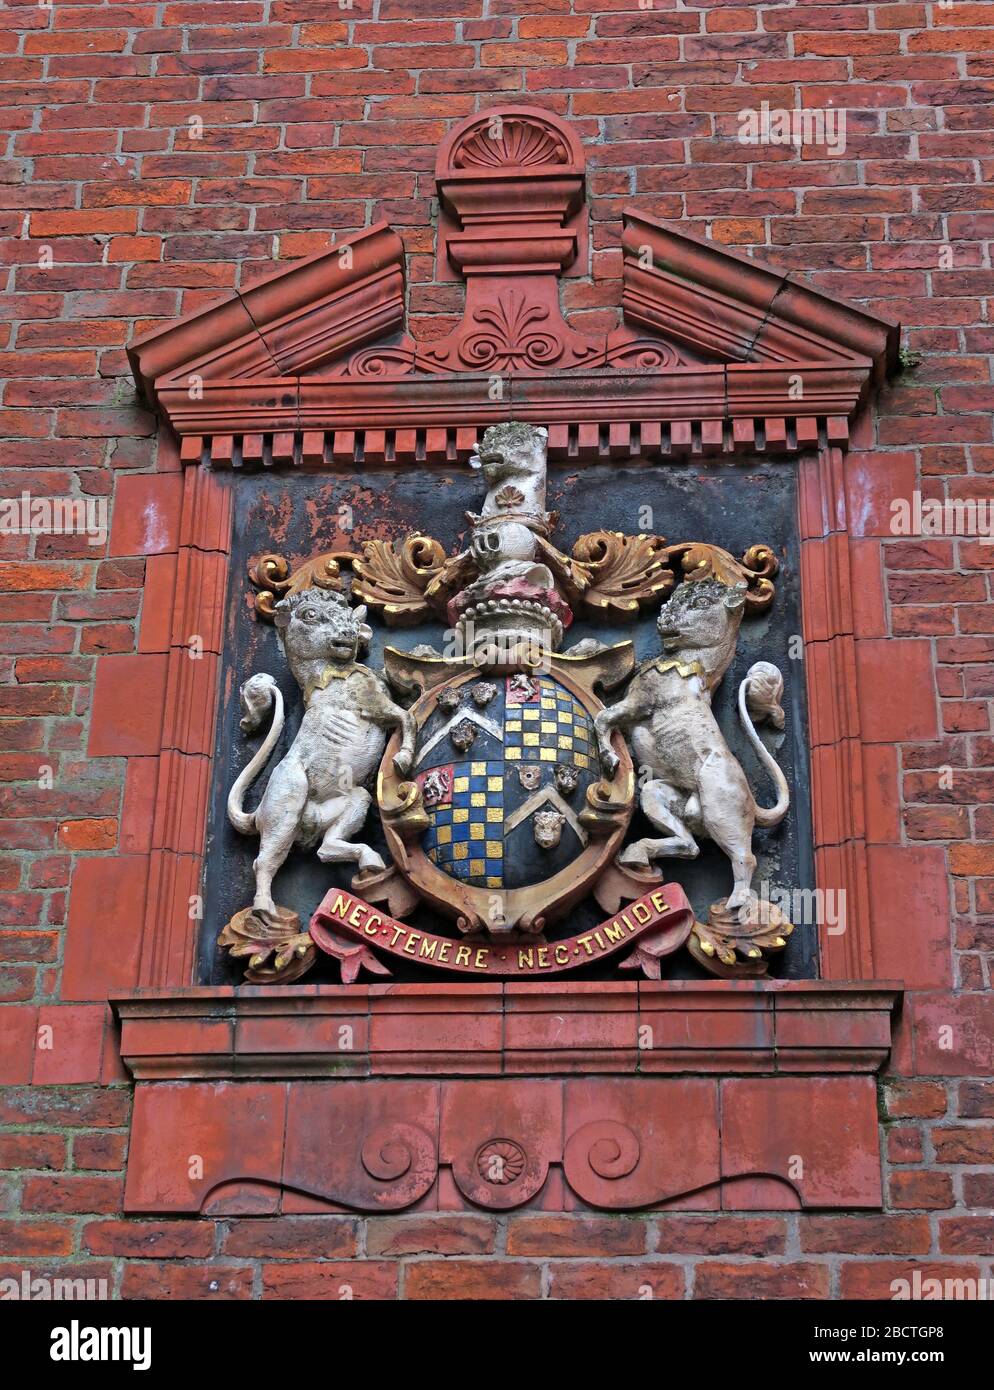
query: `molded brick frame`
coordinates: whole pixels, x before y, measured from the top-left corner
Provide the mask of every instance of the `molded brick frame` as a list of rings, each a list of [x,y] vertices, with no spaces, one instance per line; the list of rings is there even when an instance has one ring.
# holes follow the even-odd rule
[[[175,537],[176,551],[151,555],[138,655],[102,658],[98,664],[89,752],[129,758],[121,845],[130,852],[118,858],[81,860],[72,889],[64,998],[85,1002],[126,987],[185,987],[195,984],[195,925],[190,908],[200,892],[224,618],[223,606],[231,536],[231,494],[212,471],[196,464],[182,471],[128,478],[130,510],[150,512],[169,498],[175,514],[162,535]],[[812,801],[817,887],[834,904],[845,903],[844,931],[821,925],[821,976],[827,980],[903,979],[921,988],[944,985],[948,937],[945,877],[940,854],[901,846],[897,814],[897,770],[892,741],[905,736],[933,737],[936,715],[926,676],[927,643],[884,637],[880,542],[875,535],[850,535],[847,512],[853,507],[869,529],[865,461],[851,469],[840,449],[824,448],[799,459],[802,615],[813,768]],[[468,453],[478,432],[464,430],[459,444]],[[202,657],[191,660],[191,638],[202,642]],[[444,436],[439,460],[448,458]],[[121,544],[141,545],[129,535]]]

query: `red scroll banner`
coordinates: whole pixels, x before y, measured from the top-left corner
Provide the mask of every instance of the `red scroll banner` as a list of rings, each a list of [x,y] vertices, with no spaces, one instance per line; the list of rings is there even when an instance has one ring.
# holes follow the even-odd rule
[[[379,976],[391,973],[369,947],[421,964],[476,978],[531,978],[564,972],[609,957],[634,943],[634,951],[619,963],[621,969],[641,969],[649,978],[660,979],[660,960],[685,944],[694,924],[694,913],[682,889],[676,884],[661,884],[594,928],[570,937],[540,944],[519,940],[514,942],[454,940],[417,929],[386,915],[347,891],[331,888],[313,915],[308,931],[318,947],[340,961],[343,984],[355,981],[362,966]]]

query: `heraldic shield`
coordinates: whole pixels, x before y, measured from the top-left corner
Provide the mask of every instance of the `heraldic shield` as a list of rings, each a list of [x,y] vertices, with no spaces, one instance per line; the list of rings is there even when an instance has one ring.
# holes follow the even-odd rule
[[[593,718],[603,706],[593,691],[594,683],[608,684],[631,664],[631,644],[625,643],[596,656],[572,658],[558,654],[536,669],[482,670],[470,662],[416,657],[388,648],[387,663],[394,678],[419,680],[426,691],[411,708],[418,728],[413,767],[407,779],[395,773],[389,747],[381,765],[378,793],[385,831],[396,864],[418,892],[455,918],[463,931],[498,935],[514,930],[535,932],[582,897],[615,853],[634,810],[634,779],[627,751],[615,775],[605,782],[597,752]]]

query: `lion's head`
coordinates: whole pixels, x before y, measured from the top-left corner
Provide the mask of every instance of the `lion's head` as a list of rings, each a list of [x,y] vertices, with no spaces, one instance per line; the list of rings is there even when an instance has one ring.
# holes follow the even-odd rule
[[[345,594],[338,591],[313,588],[287,596],[274,606],[275,624],[291,663],[328,660],[340,665],[355,660],[361,649],[365,649],[372,635],[371,630],[365,623],[366,607],[362,606],[352,609]]]
[[[720,649],[734,648],[744,609],[746,583],[728,587],[713,578],[682,582],[659,611],[657,628],[665,650],[680,653],[701,649]]]

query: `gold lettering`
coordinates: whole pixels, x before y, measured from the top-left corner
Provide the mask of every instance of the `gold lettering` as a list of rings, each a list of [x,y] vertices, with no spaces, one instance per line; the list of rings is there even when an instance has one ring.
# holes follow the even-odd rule
[[[439,962],[444,962],[448,960],[448,957],[451,943],[447,940],[443,940],[439,948],[438,955]]]
[[[360,928],[363,926],[362,916],[365,910],[365,905],[361,903],[356,903],[348,919],[349,923],[355,927]]]
[[[538,949],[538,963],[541,968],[547,968],[550,964],[548,948],[544,946],[540,946]]]
[[[561,966],[569,964],[569,951],[565,945],[557,944],[554,949],[556,963]]]
[[[393,928],[393,937],[390,943],[390,947],[396,947],[398,939],[403,932],[408,929],[401,924],[399,924]]]
[[[338,915],[343,921],[352,906],[352,900],[342,893],[338,893],[331,909],[332,915]]]
[[[650,899],[657,912],[661,914],[668,910],[668,906],[661,893],[657,890],[650,895]]]
[[[378,928],[382,923],[382,919],[380,915],[373,910],[363,929],[367,935],[374,936],[378,934]]]
[[[434,959],[436,949],[438,945],[438,938],[426,936],[422,938],[419,950],[419,956],[424,958]]]
[[[518,965],[519,969],[531,969],[534,965],[534,953],[532,948],[519,948],[518,957]]]
[[[576,937],[578,945],[582,946],[588,956],[590,956],[594,953],[590,944],[591,940],[590,935]]]
[[[652,914],[646,904],[642,902],[637,901],[630,905],[630,909],[635,917],[639,924],[644,925],[652,920]]]
[[[601,951],[605,949],[605,943],[598,930],[596,930],[592,933]]]
[[[478,948],[476,952],[475,961],[475,968],[479,970],[484,970],[488,969],[487,958],[489,954],[488,948]]]
[[[471,949],[461,944],[456,950],[455,963],[457,966],[462,965],[464,966],[469,965],[471,957]]]
[[[405,953],[415,955],[415,945],[421,938],[419,933],[411,931],[409,935],[408,939],[403,948]]]
[[[630,934],[634,931],[634,927],[625,912],[620,914],[620,918]]]
[[[615,921],[605,925],[604,929],[607,940],[612,943],[623,940],[625,934],[623,928],[619,926],[617,922]]]

